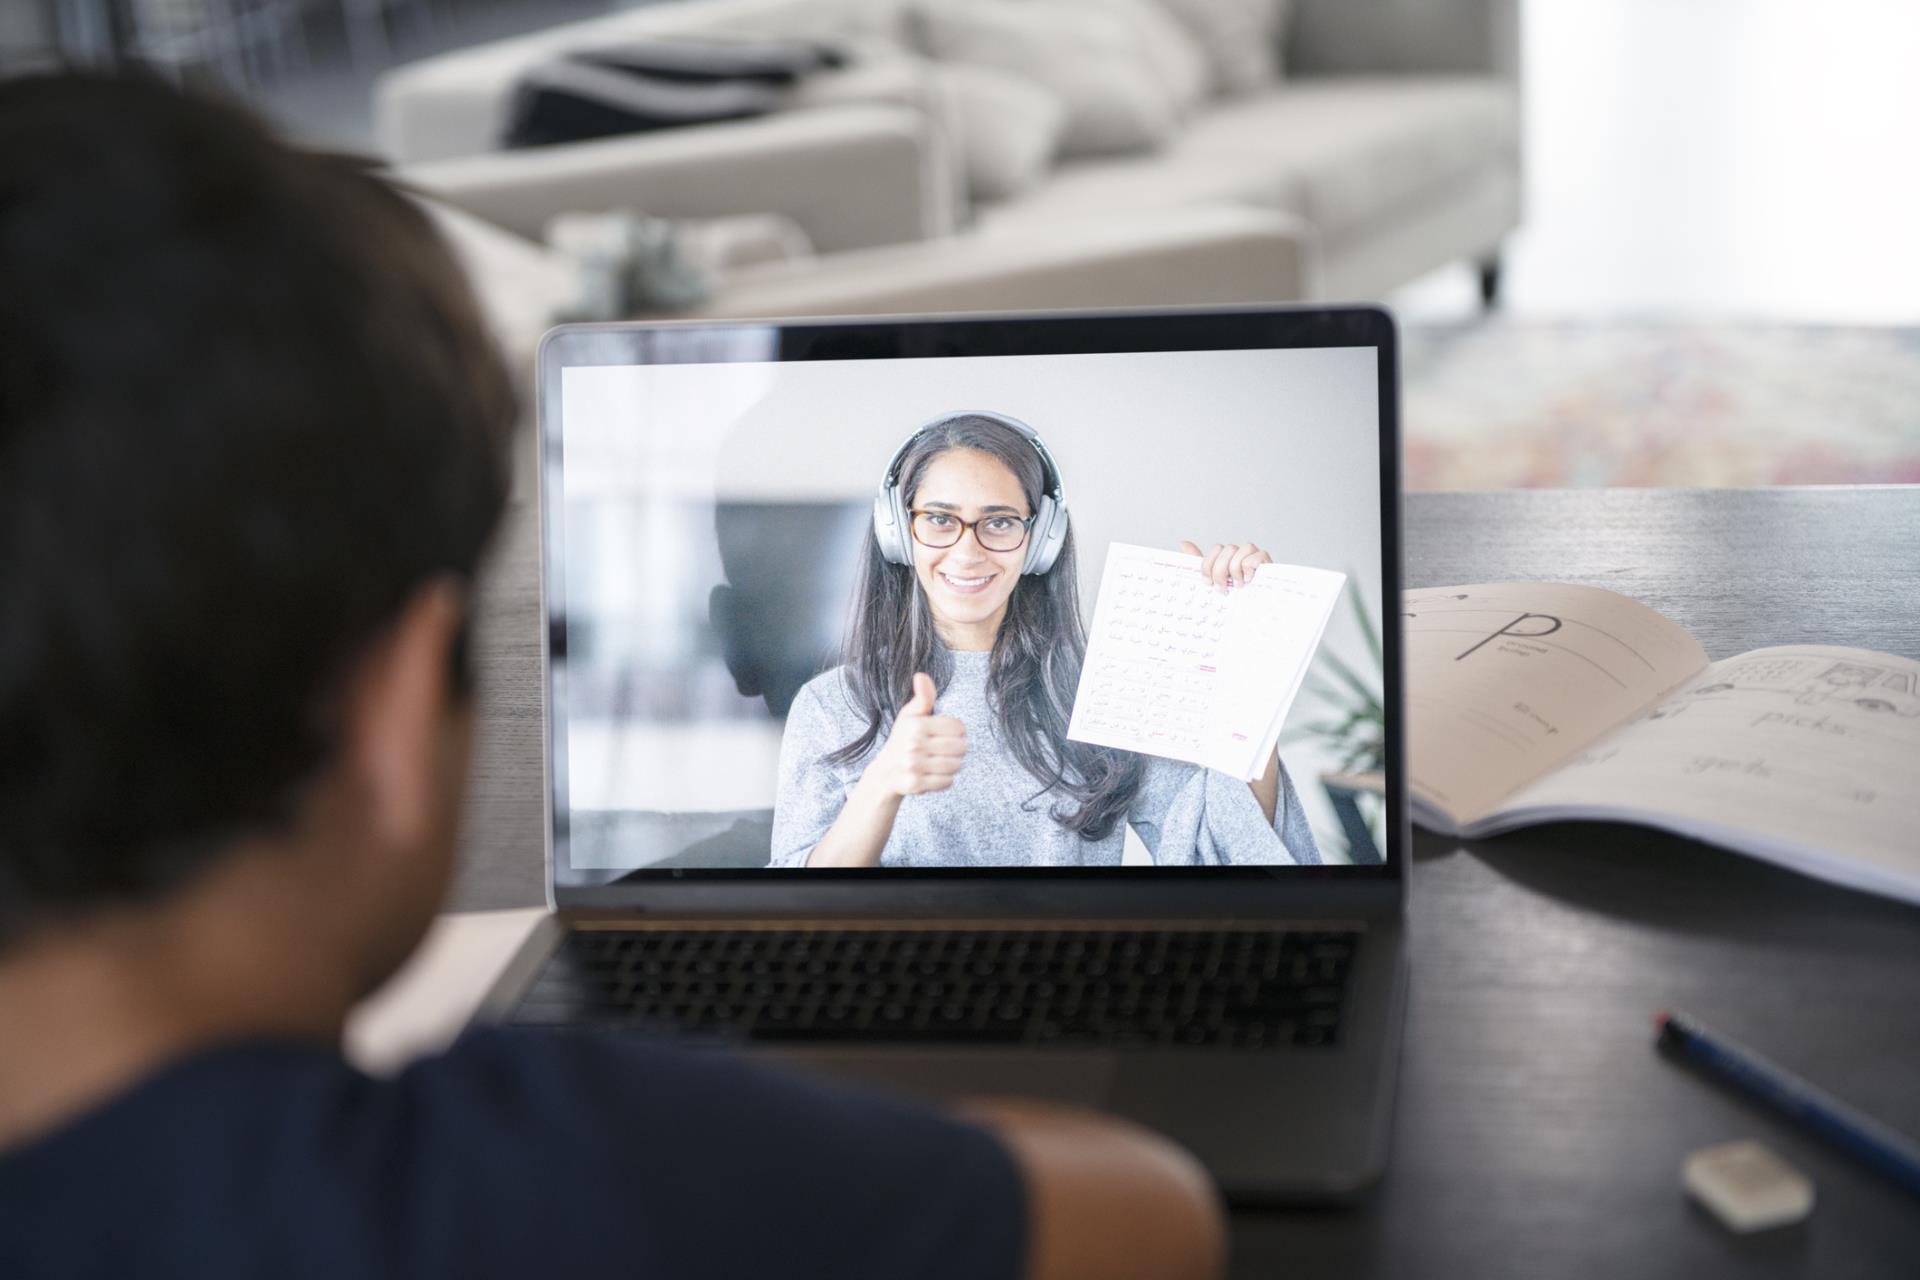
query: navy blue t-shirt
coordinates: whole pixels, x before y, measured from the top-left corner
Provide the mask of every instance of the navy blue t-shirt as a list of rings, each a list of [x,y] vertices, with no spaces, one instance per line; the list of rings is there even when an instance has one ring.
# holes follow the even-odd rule
[[[271,1042],[240,1043],[180,1060],[63,1128],[0,1153],[0,1277],[408,1277],[834,1277],[1018,1277],[1025,1267],[1026,1194],[1011,1155],[988,1133],[895,1100],[766,1070],[725,1055],[616,1035],[472,1031],[450,1050],[383,1081],[355,1071],[332,1049]]]

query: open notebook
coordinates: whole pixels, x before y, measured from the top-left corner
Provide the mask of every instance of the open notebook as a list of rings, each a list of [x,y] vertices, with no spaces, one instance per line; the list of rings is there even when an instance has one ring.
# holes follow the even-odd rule
[[[1824,644],[1762,648],[1713,663],[1687,630],[1637,601],[1602,589],[1527,581],[1409,591],[1404,598],[1414,820],[1444,833],[1477,836],[1562,818],[1627,821],[1692,836],[1839,883],[1920,903],[1920,661]]]

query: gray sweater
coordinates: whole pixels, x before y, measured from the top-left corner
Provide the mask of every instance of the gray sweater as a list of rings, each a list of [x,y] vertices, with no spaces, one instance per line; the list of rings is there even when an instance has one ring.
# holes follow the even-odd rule
[[[1061,797],[1040,793],[1040,782],[1024,769],[1006,743],[989,708],[986,689],[988,652],[953,651],[954,675],[937,696],[935,713],[960,719],[967,727],[968,750],[963,766],[948,790],[903,798],[882,856],[880,865],[922,867],[1047,867],[1114,866],[1121,864],[1125,831],[1118,825],[1102,840],[1090,841],[1051,819],[1049,811]],[[1192,764],[1147,756],[1142,782],[1126,817],[1159,865],[1188,867],[1239,864],[1317,864],[1320,856],[1291,780],[1282,765],[1276,821],[1270,825],[1246,782]],[[884,733],[857,762],[835,766],[824,757],[858,737],[866,723],[849,698],[842,667],[809,680],[791,706],[782,741],[770,866],[798,868],[837,818],[858,779],[884,740]]]

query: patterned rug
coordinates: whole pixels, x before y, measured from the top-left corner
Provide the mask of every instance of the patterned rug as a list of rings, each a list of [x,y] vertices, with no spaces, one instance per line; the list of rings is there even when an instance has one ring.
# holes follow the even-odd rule
[[[1838,483],[1920,483],[1920,329],[1746,324],[1529,321],[1499,318],[1458,324],[1403,327],[1406,484],[1409,489],[1640,486],[1714,487]]]

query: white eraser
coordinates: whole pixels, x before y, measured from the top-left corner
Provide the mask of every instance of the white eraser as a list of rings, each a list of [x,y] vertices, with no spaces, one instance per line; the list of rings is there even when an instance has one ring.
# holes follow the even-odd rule
[[[1683,1180],[1687,1190],[1730,1229],[1737,1232],[1750,1232],[1800,1221],[1810,1213],[1814,1202],[1813,1184],[1804,1174],[1757,1141],[1747,1140],[1718,1145],[1693,1152],[1683,1164]]]

